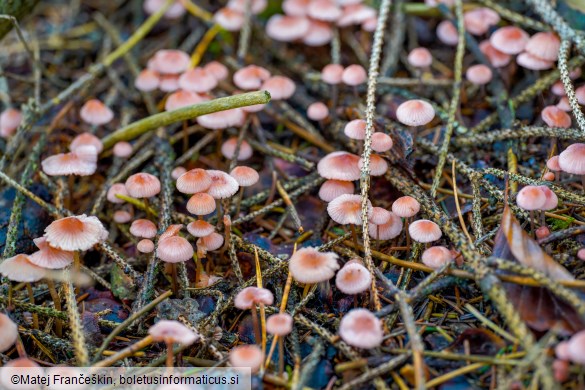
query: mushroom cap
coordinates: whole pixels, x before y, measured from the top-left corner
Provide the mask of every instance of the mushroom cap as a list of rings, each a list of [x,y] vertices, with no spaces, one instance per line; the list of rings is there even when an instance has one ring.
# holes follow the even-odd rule
[[[197,242],[197,246],[201,246],[207,251],[214,251],[221,248],[224,243],[224,239],[222,235],[216,232],[209,233],[210,234],[200,238]]]
[[[387,223],[392,219],[393,215],[392,216],[393,213],[381,207],[373,207],[371,216],[369,218],[369,222],[373,224],[379,225]]]
[[[69,148],[73,152],[84,146],[93,146],[96,150],[99,155],[103,150],[103,144],[99,138],[89,132],[85,132],[78,135],[74,138],[70,144]]]
[[[177,166],[179,167],[175,167],[171,172],[171,176],[174,180],[178,180],[178,178],[182,175],[187,172],[186,168],[185,168],[182,166]]]
[[[355,295],[367,291],[371,286],[371,275],[367,268],[360,264],[355,262],[344,265],[338,272],[337,271],[335,282],[338,289],[342,292],[349,295]]]
[[[444,265],[450,262],[454,259],[452,252],[447,248],[443,246],[434,246],[425,250],[422,255],[422,262],[430,268],[435,269],[439,269]]]
[[[536,238],[539,239],[539,240],[549,236],[551,234],[550,229],[546,226],[542,226],[535,230],[535,232]]]
[[[562,170],[560,166],[559,161],[560,157],[557,155],[550,158],[549,158],[546,164],[547,168],[552,171],[557,172]]]
[[[569,128],[571,125],[571,117],[566,112],[555,106],[546,106],[541,112],[541,118],[548,126],[552,127]]]
[[[106,124],[112,120],[114,116],[113,111],[97,99],[90,99],[84,104],[80,110],[80,116],[83,121],[91,125],[97,126]]]
[[[570,112],[572,111],[572,107],[571,107],[568,99],[566,96],[562,96],[559,101],[556,105],[558,108],[566,112]]]
[[[173,75],[161,75],[159,81],[159,89],[164,92],[173,92],[179,89],[178,81],[179,77],[180,76],[176,75],[172,74]]]
[[[521,53],[525,48],[529,40],[529,35],[522,29],[516,26],[507,26],[497,29],[490,37],[490,42],[494,48],[504,53],[513,55]]]
[[[45,277],[46,275],[46,270],[32,263],[27,255],[23,254],[18,254],[18,255],[5,259],[0,265],[0,274],[13,281],[18,282],[35,282]]]
[[[237,294],[234,300],[234,306],[239,309],[243,310],[250,309],[257,304],[272,305],[274,298],[273,294],[268,289],[251,286],[243,289]]]
[[[582,249],[579,249],[577,253],[577,257],[581,260],[585,260],[585,248],[580,248]]]
[[[552,32],[539,32],[530,37],[526,45],[525,51],[535,57],[548,61],[557,61],[560,47],[560,40],[556,34]]]
[[[492,80],[493,75],[491,69],[487,66],[483,64],[478,64],[469,67],[466,72],[466,77],[472,84],[479,85],[484,85],[488,83]]]
[[[352,86],[356,86],[365,83],[367,79],[367,74],[365,69],[361,65],[353,64],[345,68],[342,74],[342,82],[347,85]]]
[[[153,241],[149,239],[142,239],[137,243],[136,248],[139,252],[144,253],[152,253],[155,249],[155,245]]]
[[[516,202],[519,207],[525,210],[540,210],[544,205],[546,201],[546,197],[544,193],[541,188],[537,186],[533,186],[529,185],[522,188],[518,193],[516,198]]]
[[[512,56],[508,54],[502,52],[493,47],[489,41],[490,40],[483,40],[479,45],[480,51],[487,57],[491,64],[493,66],[497,68],[506,66],[511,62]]]
[[[303,38],[308,32],[310,28],[310,20],[301,16],[300,17],[296,16],[278,15],[279,14],[271,16],[266,25],[266,34],[271,38],[278,41],[287,42],[291,42]]]
[[[159,74],[155,71],[150,69],[143,69],[139,74],[135,80],[134,84],[137,89],[144,92],[148,92],[156,90],[159,86],[160,80]]]
[[[230,127],[237,127],[242,126],[246,118],[245,111],[239,108],[237,108],[227,110],[204,115],[197,117],[197,123],[203,127],[210,129],[222,129]]]
[[[557,96],[566,96],[566,93],[563,82],[560,80],[556,82],[551,86],[551,92]]]
[[[194,254],[193,246],[184,238],[179,236],[172,236],[160,239],[156,251],[156,256],[162,261],[170,263],[177,263],[186,261],[192,258]]]
[[[278,313],[271,316],[267,318],[266,325],[266,329],[269,334],[276,335],[280,337],[284,337],[292,332],[293,324],[293,318],[289,314],[285,313]]]
[[[148,198],[153,197],[160,193],[161,187],[160,181],[157,177],[153,175],[148,173],[141,172],[132,175],[126,180],[125,185],[127,191],[130,196],[136,198]]]
[[[176,110],[185,107],[200,103],[206,100],[197,93],[183,89],[179,89],[168,96],[165,102],[165,110],[168,111]]]
[[[396,112],[397,119],[402,123],[408,126],[420,126],[425,125],[432,121],[435,115],[435,111],[432,105],[423,100],[416,99],[406,101],[399,105]]]
[[[327,209],[329,216],[336,222],[343,225],[349,224],[360,225],[362,224],[362,220],[361,195],[344,194],[335,198],[328,204]],[[372,213],[372,206],[370,201],[368,199],[368,210],[367,214],[369,219]]]
[[[152,60],[152,69],[163,75],[177,75],[187,70],[190,64],[190,56],[186,53],[180,50],[170,49],[157,50]]]
[[[292,255],[289,261],[289,270],[296,281],[300,283],[313,284],[325,281],[330,279],[334,276],[335,272],[340,267],[337,261],[338,255],[333,252],[319,252],[316,248],[306,247],[298,250]]]
[[[193,194],[205,191],[211,186],[212,181],[209,175],[206,170],[200,168],[196,168],[188,171],[183,174],[177,179],[176,184],[177,190],[182,193],[187,194]]]
[[[114,145],[113,149],[113,153],[115,157],[122,158],[126,158],[132,155],[133,149],[132,145],[128,142],[124,141],[119,141]]]
[[[403,223],[401,218],[396,215],[395,213],[391,213],[390,218],[387,223],[380,224],[376,224],[372,223],[368,225],[368,232],[370,236],[374,239],[379,240],[387,240],[392,239],[400,235],[402,231],[403,227]]]
[[[543,180],[550,181],[554,181],[555,179],[555,175],[554,173],[549,171],[550,172],[546,172],[543,176]]]
[[[534,70],[544,70],[552,68],[554,64],[553,62],[544,60],[534,56],[526,52],[522,52],[516,58],[517,64],[527,69]]]
[[[164,16],[165,19],[178,19],[186,13],[186,10],[180,1],[175,1],[168,9],[165,13]],[[145,0],[143,6],[146,13],[150,15],[155,13],[161,9],[165,2],[164,0]]]
[[[363,4],[349,4],[343,8],[343,13],[341,17],[337,20],[337,26],[342,27],[346,27],[352,25],[358,25],[374,17],[377,17],[377,13],[376,10],[370,7]]]
[[[163,240],[164,238],[171,237],[179,235],[178,234],[181,230],[183,226],[182,224],[172,224],[167,227],[167,229],[160,235],[159,240]]]
[[[129,230],[132,235],[136,237],[144,238],[148,238],[148,239],[152,238],[156,236],[158,230],[156,225],[151,221],[147,219],[136,219],[131,225]]]
[[[15,343],[17,339],[18,335],[18,327],[6,314],[0,313],[0,333],[3,335],[0,339],[0,353],[4,352],[11,348]]]
[[[124,224],[129,222],[132,218],[132,214],[129,212],[125,210],[118,210],[114,212],[113,217],[113,221],[120,224]]]
[[[579,104],[584,105],[585,105],[585,85],[583,85],[575,89],[575,95],[577,98]]]
[[[250,9],[253,14],[258,14],[264,11],[268,4],[267,0],[251,0],[250,3]],[[246,13],[246,6],[247,0],[229,0],[227,6],[228,7],[237,11],[241,13]]]
[[[88,145],[78,146],[75,151],[67,153],[62,153],[45,158],[41,163],[42,168],[44,173],[51,176],[73,175],[84,176],[88,176],[94,174],[97,168],[97,155],[98,153],[95,147]]]
[[[489,8],[483,7],[479,7],[472,10],[468,11],[464,13],[464,24],[466,31],[474,35],[482,35],[488,32],[490,26],[495,25],[500,21],[500,17],[496,12]]]
[[[233,169],[230,174],[237,182],[240,187],[247,187],[251,186],[255,184],[259,181],[259,173],[255,169],[245,166],[238,166]]]
[[[343,66],[339,64],[328,64],[322,69],[321,74],[321,78],[323,82],[331,85],[335,85],[341,83],[342,79],[342,75],[344,70]]]
[[[271,74],[268,70],[262,67],[254,65],[249,65],[242,68],[235,72],[233,76],[233,81],[236,86],[241,89],[245,90],[260,89],[264,81],[270,78]]]
[[[442,233],[439,226],[435,223],[429,220],[418,220],[409,225],[409,234],[413,240],[422,243],[427,243],[435,241],[441,238]]]
[[[380,346],[383,340],[383,333],[381,321],[376,316],[366,309],[359,308],[352,310],[345,314],[341,320],[339,327],[339,335],[346,343],[354,347],[368,349]]]
[[[229,72],[228,68],[224,65],[217,61],[211,61],[203,67],[207,72],[213,75],[216,79],[216,80],[221,81],[225,79],[229,76]]]
[[[14,108],[6,108],[0,115],[0,137],[6,138],[12,135],[16,130],[20,124],[22,119],[22,115],[20,111]]]
[[[74,259],[74,253],[71,251],[66,251],[50,246],[45,237],[40,237],[33,240],[39,250],[28,256],[30,262],[40,267],[47,269],[62,269],[73,263]]]
[[[373,32],[376,30],[378,19],[377,17],[371,17],[362,22],[362,30],[363,30],[367,32]]]
[[[572,336],[568,341],[567,350],[567,354],[570,360],[575,363],[580,364],[585,364],[585,331],[580,331]]]
[[[329,179],[347,181],[359,180],[361,173],[358,163],[360,158],[358,156],[348,152],[342,151],[339,151],[330,153],[321,159],[317,165],[317,169],[320,176]]]
[[[307,115],[309,119],[316,121],[320,121],[326,119],[329,115],[329,108],[322,102],[315,102],[308,106],[307,111]]]
[[[197,193],[192,195],[188,202],[186,207],[189,213],[196,215],[206,215],[210,214],[215,211],[216,207],[216,203],[214,198],[210,195],[206,193]]]
[[[458,42],[458,32],[456,28],[451,21],[447,20],[443,20],[437,25],[436,34],[438,39],[443,43],[450,46],[455,46]]]
[[[385,174],[388,169],[388,164],[384,158],[379,155],[372,153],[370,156],[370,176],[381,176]],[[361,170],[363,166],[363,160],[361,157],[358,163],[358,168]]]
[[[236,158],[236,152],[238,141],[238,137],[231,137],[223,143],[221,149],[222,155],[226,158],[230,160]],[[237,161],[243,161],[251,158],[253,154],[253,150],[249,143],[245,140],[242,140],[239,149],[237,156]]]
[[[282,3],[282,8],[285,14],[291,16],[306,16],[307,14],[308,7],[312,0],[284,0]]]
[[[109,202],[117,204],[121,204],[126,202],[124,200],[117,197],[116,198],[116,194],[125,195],[123,196],[128,196],[128,193],[124,184],[122,183],[115,183],[110,186],[110,187],[107,192],[106,198]]]
[[[318,194],[321,199],[326,202],[330,202],[339,196],[345,194],[353,194],[355,190],[354,184],[352,182],[336,180],[326,180],[321,186]]]
[[[96,244],[104,241],[107,237],[108,233],[98,218],[94,216],[87,216],[83,214],[81,215],[62,218],[54,221],[46,227],[44,236],[49,245],[55,248],[68,251],[81,251],[88,250]]]
[[[543,206],[542,205],[541,210],[548,211],[557,208],[558,204],[558,198],[557,196],[549,187],[543,185],[537,187],[540,188],[544,194],[546,199]]]
[[[330,24],[326,22],[317,20],[310,19],[310,26],[308,32],[303,36],[302,40],[304,44],[315,47],[324,45],[332,41],[333,35],[333,31]]]
[[[225,7],[218,10],[214,15],[213,20],[223,28],[228,31],[239,31],[242,27],[245,21],[245,15],[238,11],[228,7]]]
[[[362,119],[356,119],[347,123],[344,128],[344,134],[348,137],[352,139],[359,140],[364,140],[365,138],[366,121]]]
[[[209,223],[203,220],[199,220],[191,222],[187,225],[187,229],[190,234],[196,237],[204,237],[209,235],[215,231],[215,227]]]
[[[263,363],[264,355],[262,351],[258,346],[254,345],[241,345],[231,349],[229,353],[229,361],[232,367],[248,367],[251,369],[251,373],[255,373],[259,370]]]
[[[309,3],[307,10],[307,13],[311,18],[327,22],[333,22],[342,16],[343,12],[341,8],[332,0],[314,0]]]
[[[381,132],[374,132],[372,135],[372,140],[371,147],[375,152],[382,153],[387,151],[391,149],[393,145],[392,138],[388,134]]]
[[[433,59],[432,55],[429,50],[423,47],[419,47],[410,51],[408,55],[407,59],[410,65],[417,68],[426,68],[431,66]]]
[[[263,83],[261,89],[266,90],[269,92],[272,100],[282,100],[290,98],[294,94],[296,87],[295,83],[289,78],[284,76],[272,76]]]
[[[395,200],[392,206],[392,212],[396,214],[397,216],[405,218],[409,218],[415,216],[420,210],[420,204],[417,200],[412,197],[408,196],[404,196]]]
[[[199,335],[178,321],[170,320],[160,320],[148,329],[148,333],[156,342],[175,343],[185,346],[189,346],[199,339]]]
[[[213,74],[209,72],[203,68],[197,67],[184,72],[179,78],[179,85],[182,89],[193,92],[198,93],[203,93],[208,92],[217,87],[218,81]]]
[[[238,191],[239,187],[238,183],[235,179],[225,172],[217,170],[207,170],[208,173],[212,179],[212,183],[206,192],[210,195],[215,199],[223,199],[228,198],[234,195]]]

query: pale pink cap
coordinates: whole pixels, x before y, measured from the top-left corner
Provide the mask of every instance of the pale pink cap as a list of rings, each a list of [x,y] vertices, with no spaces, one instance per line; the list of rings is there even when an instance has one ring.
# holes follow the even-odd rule
[[[68,251],[84,251],[90,249],[96,244],[104,241],[108,237],[108,232],[98,218],[94,216],[89,216],[83,215],[67,217],[56,220],[46,227],[44,236],[47,240],[48,244],[55,248]]]
[[[290,98],[294,94],[296,87],[295,83],[291,79],[287,77],[281,76],[272,76],[263,83],[261,89],[266,90],[270,93],[272,100],[282,100]]]
[[[388,134],[381,132],[374,132],[372,135],[372,141],[371,146],[372,150],[377,151],[375,152],[381,153],[385,152],[389,150],[393,147],[393,143],[392,139]]]
[[[480,51],[487,57],[490,62],[492,66],[498,68],[506,66],[511,62],[512,56],[508,54],[502,52],[493,47],[489,40],[483,40],[479,45]]]
[[[142,239],[137,243],[136,248],[138,252],[145,253],[150,253],[154,252],[155,246],[154,242],[152,240],[148,239]]]
[[[362,30],[366,31],[367,32],[373,32],[376,30],[378,22],[378,18],[375,16],[369,18],[362,22],[361,26]]]
[[[370,176],[381,176],[385,174],[388,169],[388,163],[384,158],[379,155],[372,153],[370,156]],[[358,168],[361,170],[363,167],[363,158],[360,158],[358,164]]]
[[[27,255],[23,254],[20,254],[6,259],[0,263],[0,274],[12,281],[19,282],[25,282],[29,283],[38,281],[46,276],[46,270],[32,263]]]
[[[221,151],[223,156],[228,159],[233,159],[236,157],[236,153],[238,137],[233,136],[235,137],[231,137],[222,144]],[[239,148],[237,159],[239,161],[243,161],[247,160],[252,157],[253,153],[253,149],[247,141],[243,140],[242,141]]]
[[[346,343],[354,347],[366,349],[370,349],[380,346],[383,340],[383,331],[381,321],[372,313],[366,309],[358,308],[350,311],[342,317],[339,327],[339,335]]]
[[[129,222],[132,218],[132,214],[129,212],[125,210],[118,210],[114,212],[113,217],[114,222],[121,224],[124,224]]]
[[[152,60],[151,64],[154,70],[160,74],[167,75],[177,75],[185,71],[189,66],[190,62],[190,58],[188,54],[180,50],[170,49],[164,49],[156,52]]]
[[[307,109],[307,115],[309,119],[316,121],[320,121],[326,119],[329,115],[329,110],[327,106],[323,103],[321,102],[315,102],[310,105]]]
[[[443,246],[434,246],[425,250],[422,255],[422,262],[428,267],[434,269],[438,269],[454,260],[453,255],[449,249]]]
[[[564,86],[564,84],[560,80],[556,82],[551,86],[551,91],[554,95],[562,97],[566,96],[566,92]]]
[[[552,127],[569,128],[571,125],[571,117],[566,112],[555,106],[546,106],[541,112],[541,118],[548,126]]]
[[[365,69],[360,65],[355,64],[349,66],[344,69],[342,76],[342,80],[344,84],[351,86],[356,86],[365,83],[367,79],[367,74]]]
[[[538,32],[531,37],[525,47],[525,51],[535,57],[548,61],[557,61],[560,47],[560,40],[556,34],[552,32]]]
[[[309,3],[307,10],[308,16],[312,17],[311,18],[327,22],[333,22],[342,16],[343,13],[341,8],[332,0],[314,0]]]
[[[66,251],[50,246],[45,237],[40,237],[33,240],[39,250],[29,256],[29,261],[37,266],[48,269],[62,269],[73,263],[74,259],[74,253],[71,251]]]
[[[156,342],[175,343],[185,346],[191,345],[199,339],[199,335],[178,321],[172,320],[160,320],[148,329],[148,333]]]
[[[2,335],[2,338],[0,338],[0,353],[4,352],[11,348],[15,343],[18,337],[18,327],[6,314],[0,313],[0,331]]]
[[[575,95],[577,99],[579,104],[584,105],[585,105],[585,85],[583,85],[575,89]]]
[[[301,17],[282,15],[277,14],[272,16],[268,21],[266,25],[266,34],[271,38],[278,41],[287,42],[291,42],[303,38],[308,32],[310,28],[310,20],[304,17]]]
[[[250,9],[253,14],[258,14],[264,11],[268,4],[267,0],[250,0]],[[239,12],[243,14],[246,12],[246,6],[247,0],[228,0],[227,7]]]
[[[458,41],[458,33],[457,29],[450,20],[444,20],[437,25],[436,34],[439,40],[446,45],[453,46],[457,45]]]
[[[534,70],[544,70],[549,69],[553,67],[554,63],[551,61],[544,60],[534,56],[526,52],[523,52],[518,55],[516,59],[517,64],[527,69]]]
[[[585,260],[585,248],[581,248],[577,253],[577,257],[581,260]]]
[[[207,191],[207,193],[216,199],[223,199],[228,198],[234,195],[238,191],[239,187],[238,183],[235,179],[225,172],[217,170],[207,170],[208,173],[212,179],[212,183],[210,187]]]
[[[164,15],[165,19],[178,19],[186,13],[186,9],[182,4],[180,0],[176,0],[167,10]],[[145,0],[143,7],[147,14],[153,14],[163,7],[165,0]]]
[[[192,214],[197,215],[206,215],[212,213],[216,208],[216,203],[214,198],[210,195],[206,193],[197,193],[190,197],[186,207],[188,211]]]
[[[177,263],[186,261],[192,258],[194,254],[193,246],[184,238],[176,235],[168,237],[162,238],[158,241],[158,246],[156,250],[156,256],[162,261],[170,263]]]
[[[431,66],[433,59],[432,55],[429,50],[423,47],[419,47],[410,51],[407,58],[410,65],[417,68],[426,68]]]
[[[367,268],[360,264],[355,262],[349,263],[344,266],[337,272],[335,282],[338,289],[342,292],[349,295],[356,295],[369,290],[371,286],[371,275]]]
[[[82,120],[89,124],[97,126],[99,125],[103,125],[109,122],[113,119],[114,115],[111,109],[106,106],[100,101],[96,99],[91,99],[85,103],[82,107],[80,111],[80,116]]]
[[[373,224],[379,225],[387,223],[391,220],[393,216],[391,212],[381,207],[373,207],[372,214],[369,219],[369,222]]]
[[[159,87],[160,79],[158,73],[153,70],[149,69],[143,69],[139,74],[135,80],[135,87],[139,90],[145,92],[149,92],[155,90]]]
[[[203,246],[206,251],[213,251],[221,248],[224,243],[224,239],[222,235],[216,232],[213,232],[208,235],[200,238],[197,242],[198,247]]]
[[[176,186],[178,191],[185,194],[193,194],[205,191],[210,187],[212,182],[210,176],[206,170],[200,168],[196,168],[186,172],[179,177],[176,182]]]
[[[342,27],[346,27],[352,25],[358,25],[368,20],[369,19],[377,17],[376,10],[370,7],[363,4],[351,4],[343,8],[343,13],[341,17],[337,20],[337,26]]]
[[[500,17],[496,12],[489,8],[479,7],[464,13],[464,24],[466,31],[474,35],[481,35],[485,34],[488,30],[490,26],[495,25],[500,21]]]
[[[340,268],[337,261],[338,257],[336,253],[332,252],[319,252],[316,248],[306,247],[298,250],[292,255],[289,261],[289,270],[296,281],[300,283],[311,284],[319,283],[331,279],[334,275],[336,270]]]
[[[254,169],[249,167],[243,166],[238,166],[233,169],[230,174],[238,183],[240,187],[247,187],[251,186],[255,184],[259,181],[259,176],[258,172]]]
[[[330,153],[321,159],[317,165],[317,169],[320,176],[329,179],[349,181],[359,180],[361,175],[360,167],[358,167],[359,157],[351,153],[343,151],[339,151]]]
[[[333,35],[333,31],[329,23],[317,20],[310,20],[310,26],[308,32],[304,35],[302,39],[305,44],[309,46],[322,46],[332,41]]]
[[[251,369],[251,373],[255,373],[258,372],[263,363],[264,359],[264,355],[262,351],[259,346],[253,345],[242,345],[234,347],[230,350],[229,355],[229,361],[232,367],[248,367]]]
[[[326,180],[321,186],[319,192],[319,196],[322,200],[326,202],[330,202],[339,196],[345,194],[353,194],[355,190],[353,183],[349,181],[331,180]]]
[[[550,229],[546,226],[542,226],[535,230],[535,232],[536,238],[539,239],[539,240],[549,236],[551,233]]]
[[[435,241],[441,238],[442,234],[441,230],[437,224],[429,220],[418,220],[409,225],[409,234],[413,240],[422,243],[427,243]]]
[[[546,199],[544,204],[541,209],[541,210],[548,211],[557,208],[558,204],[558,198],[556,194],[549,188],[548,187],[543,185],[544,186],[538,186],[538,188],[540,188],[544,194]]]
[[[504,53],[514,55],[522,52],[525,48],[529,40],[529,36],[525,31],[518,27],[514,26],[506,26],[500,28],[493,33],[490,38],[490,42],[494,48]]]
[[[342,65],[338,64],[328,64],[322,69],[321,74],[322,81],[328,84],[335,85],[341,83],[344,69]]]
[[[203,102],[206,100],[196,93],[189,91],[180,89],[176,91],[169,95],[165,102],[165,111],[171,111]]]
[[[562,170],[559,163],[559,156],[557,155],[558,156],[553,156],[547,160],[546,167],[552,171],[557,172]]]
[[[161,187],[159,179],[155,176],[151,174],[141,172],[130,176],[125,183],[126,189],[128,193],[131,197],[138,198],[149,198],[155,196],[160,193]]]
[[[516,198],[516,202],[519,207],[525,210],[540,210],[544,205],[546,201],[546,197],[544,193],[541,188],[537,186],[530,186],[526,186],[519,191]]]
[[[186,168],[182,166],[177,166],[179,167],[175,167],[171,172],[171,176],[174,180],[178,180],[178,178],[182,175],[187,172]]]
[[[379,240],[389,240],[399,236],[403,228],[403,224],[401,218],[395,214],[391,213],[389,221],[385,223],[377,225],[372,223],[368,225],[368,232],[370,236],[374,239]]]
[[[397,216],[405,218],[409,218],[415,216],[420,210],[420,204],[417,200],[410,196],[403,196],[394,201],[392,205],[392,210]]]
[[[254,65],[249,65],[235,72],[233,76],[233,81],[236,86],[244,90],[252,90],[259,89],[264,81],[268,79],[271,75],[269,71],[262,67]]]
[[[128,196],[128,193],[124,184],[122,183],[113,183],[109,189],[108,189],[106,197],[109,202],[119,204],[125,203],[125,201],[115,196],[118,194]]]
[[[556,107],[566,112],[570,112],[572,111],[572,107],[570,105],[568,98],[565,96],[563,96],[556,105]]]
[[[157,228],[155,224],[151,221],[147,219],[136,219],[131,225],[129,230],[132,235],[137,237],[144,238],[152,238],[156,236],[157,232]]]
[[[285,313],[281,313],[275,314],[267,318],[266,325],[266,330],[269,334],[276,335],[280,337],[283,337],[291,333],[293,328],[293,318],[289,314]]]
[[[204,237],[209,235],[215,231],[215,227],[209,223],[203,220],[198,220],[192,222],[187,225],[187,229],[192,236],[197,237]]]
[[[493,75],[491,69],[487,66],[483,64],[476,64],[478,65],[473,65],[468,68],[466,72],[466,77],[472,84],[479,85],[483,85],[489,83],[492,79]]]
[[[6,138],[12,135],[16,130],[20,124],[22,119],[22,114],[18,109],[12,108],[8,108],[0,114],[0,137]]]
[[[213,129],[222,129],[230,127],[238,127],[243,125],[245,121],[246,116],[244,111],[239,108],[232,109],[204,115],[197,117],[198,124],[206,128]]]
[[[238,11],[228,7],[225,7],[218,10],[214,15],[213,20],[223,28],[228,31],[239,31],[242,27],[244,23],[245,19],[244,14]]]
[[[173,92],[179,89],[178,81],[179,77],[178,75],[161,75],[160,80],[159,87],[161,91],[166,92]]]
[[[359,140],[365,140],[366,125],[366,121],[362,119],[356,119],[347,123],[344,128],[344,134],[348,137],[352,139]]]
[[[99,155],[103,150],[103,144],[101,140],[97,137],[89,132],[85,132],[80,134],[73,138],[72,142],[71,142],[69,147],[72,152],[75,152],[79,148],[83,146],[93,146],[96,150]]]
[[[361,195],[344,194],[337,197],[328,204],[327,209],[329,216],[336,222],[343,225],[349,224],[360,225],[362,224]],[[370,217],[372,213],[372,206],[370,200],[367,201],[368,209],[367,216]]]
[[[236,296],[234,300],[234,306],[239,309],[244,310],[251,309],[253,306],[261,303],[265,305],[272,305],[274,298],[273,294],[268,290],[264,288],[255,287],[247,287],[241,290]]]
[[[68,153],[63,153],[47,157],[41,163],[42,168],[44,173],[51,176],[72,175],[86,176],[94,174],[97,168],[97,150],[92,146],[87,145],[77,147],[76,151]]]
[[[575,363],[583,365],[585,364],[585,331],[582,330],[571,337],[568,342],[567,351],[570,360]]]
[[[229,76],[229,72],[227,67],[224,65],[217,61],[212,61],[203,67],[206,71],[214,76],[217,81],[221,81],[225,79]]]
[[[302,17],[307,15],[308,7],[312,0],[284,0],[282,3],[282,8],[285,14],[289,16],[295,16]]]
[[[555,174],[552,172],[546,172],[543,176],[543,180],[550,181],[554,181],[555,179]]]
[[[420,126],[425,125],[431,122],[435,115],[435,111],[431,104],[423,100],[416,99],[412,100],[401,103],[396,112],[397,119],[402,123],[409,126]]]
[[[559,155],[559,165],[561,169],[565,172],[577,175],[585,175],[585,144],[580,143],[576,143],[571,145]]]
[[[113,155],[119,158],[126,158],[132,155],[133,149],[132,145],[128,142],[124,141],[120,141],[115,144],[113,148]]]
[[[203,68],[198,67],[185,71],[179,78],[179,87],[185,90],[198,93],[203,93],[208,92],[217,86],[218,82],[214,75],[209,72]]]

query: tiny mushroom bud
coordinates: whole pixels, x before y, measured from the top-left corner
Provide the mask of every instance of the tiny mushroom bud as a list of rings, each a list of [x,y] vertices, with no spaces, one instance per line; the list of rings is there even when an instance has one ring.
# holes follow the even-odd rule
[[[114,212],[113,217],[114,222],[121,224],[123,224],[129,222],[132,218],[132,214],[129,212],[125,210],[118,210]]]
[[[329,115],[329,110],[327,106],[323,103],[321,102],[315,102],[310,105],[307,109],[307,115],[309,119],[316,121],[320,121],[326,119]]]
[[[115,157],[122,158],[126,158],[132,155],[133,149],[132,145],[129,143],[124,141],[120,141],[115,144],[113,148],[113,153]]]
[[[80,116],[82,120],[91,125],[97,126],[106,124],[112,120],[114,116],[112,110],[107,107],[100,101],[96,99],[91,99],[85,103],[82,107],[80,111]]]
[[[352,139],[358,140],[362,140],[365,138],[365,134],[366,122],[362,119],[357,119],[349,122],[345,125],[344,130],[344,134],[348,137]]]
[[[469,67],[466,72],[466,77],[472,84],[479,85],[483,85],[489,83],[492,79],[492,73],[491,69],[487,66],[482,64],[477,64],[479,65],[474,65]]]
[[[393,142],[391,137],[385,133],[379,132],[374,132],[372,135],[372,141],[371,146],[373,150],[379,153],[385,152],[391,149],[393,145]]]
[[[171,176],[174,180],[178,180],[178,178],[182,175],[187,172],[186,168],[185,168],[181,166],[177,166],[179,167],[175,167],[171,172]]]
[[[221,149],[222,155],[227,159],[232,159],[236,158],[236,153],[238,141],[238,137],[231,137],[223,143]],[[252,157],[253,153],[253,149],[247,141],[242,140],[237,153],[237,160],[242,161],[246,160]]]
[[[345,68],[342,74],[342,80],[344,84],[351,86],[357,86],[366,82],[367,78],[367,74],[364,68],[360,65],[353,64]]]
[[[124,184],[122,183],[115,183],[111,185],[111,186],[108,190],[106,195],[106,199],[110,202],[112,203],[119,204],[125,203],[126,202],[122,199],[118,198],[116,195],[118,194],[126,196],[128,196],[128,193]]]
[[[151,253],[154,251],[155,247],[154,243],[152,240],[148,239],[142,239],[137,243],[136,248],[139,252],[144,253]]]
[[[383,340],[382,322],[372,313],[366,309],[359,308],[352,310],[345,314],[341,320],[339,327],[339,335],[346,343],[354,347],[368,349],[380,346]]]
[[[22,119],[22,115],[20,111],[16,109],[12,108],[8,108],[0,114],[0,137],[7,138],[13,134],[16,130],[20,124]]]
[[[280,337],[283,337],[291,333],[293,326],[293,319],[289,314],[285,313],[281,313],[275,314],[267,318],[266,325],[266,329],[269,334],[276,335]]]
[[[436,34],[439,40],[446,45],[453,46],[457,45],[458,41],[458,33],[457,29],[450,20],[442,20],[438,25],[436,30]]]
[[[321,73],[321,77],[322,81],[328,84],[335,85],[341,83],[344,69],[342,65],[338,64],[328,64],[322,69]]]
[[[419,47],[414,49],[409,53],[407,58],[410,65],[416,68],[427,68],[431,66],[433,58],[429,50],[423,47]]]
[[[422,262],[427,266],[433,269],[438,269],[447,264],[451,262],[454,258],[452,252],[448,249],[442,246],[434,246],[425,250],[422,255]]]

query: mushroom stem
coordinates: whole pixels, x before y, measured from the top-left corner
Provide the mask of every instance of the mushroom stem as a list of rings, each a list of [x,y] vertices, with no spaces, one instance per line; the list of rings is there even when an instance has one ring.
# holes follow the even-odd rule
[[[535,235],[534,220],[534,211],[532,210],[530,210],[530,225],[531,227],[530,234],[534,236]]]
[[[280,377],[282,377],[283,372],[284,368],[284,349],[283,340],[282,338],[278,338],[279,356],[278,375]],[[279,336],[274,336],[277,337]]]
[[[238,218],[240,212],[241,202],[243,198],[244,188],[245,187],[240,187],[240,188],[236,205],[236,209],[235,216],[234,218]]]
[[[274,352],[276,347],[277,341],[280,341],[280,337],[277,335],[275,335],[272,341],[271,346],[265,361],[264,365],[264,369],[267,369],[269,366]]]
[[[189,137],[187,129],[188,129],[187,122],[188,121],[184,121],[183,122],[182,140],[183,142],[183,153],[185,153],[188,149],[189,144],[188,137]]]
[[[252,313],[252,318],[253,326],[255,334],[255,340],[256,344],[262,343],[261,342],[261,337],[259,325],[258,318],[257,310],[255,304],[253,304],[251,309]]]
[[[339,90],[338,86],[334,84],[332,85],[331,86],[331,114],[333,119],[336,119],[337,115],[336,109],[338,100]]]
[[[62,311],[61,299],[56,289],[54,282],[50,279],[46,279],[47,286],[50,294],[53,301],[55,310]],[[62,331],[63,321],[60,319],[55,319],[55,333],[58,337],[62,337]]]
[[[144,208],[144,209],[146,213],[146,219],[151,220],[153,219],[153,216],[150,209],[149,204],[148,198],[143,198]]]
[[[585,175],[581,175],[582,190],[584,194],[585,192]]]
[[[352,234],[352,238],[354,242],[356,250],[358,247],[359,249],[357,234],[355,228],[353,224],[350,224],[350,229]]]
[[[34,294],[31,283],[26,282],[26,287],[29,297],[29,303],[32,305],[36,304],[35,303]],[[37,313],[32,313],[33,323],[34,330],[35,329],[39,329],[38,317]]]
[[[410,218],[405,218],[405,226],[406,244],[406,248],[407,252],[410,251],[411,242],[411,238],[409,232],[409,228]]]
[[[165,341],[167,349],[166,360],[166,366],[169,367],[173,367],[174,365],[174,361],[173,363],[174,358],[173,351],[173,346],[172,342],[168,341]]]
[[[178,291],[177,284],[177,268],[175,263],[171,263],[171,280],[173,295],[176,296],[177,296]]]

